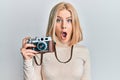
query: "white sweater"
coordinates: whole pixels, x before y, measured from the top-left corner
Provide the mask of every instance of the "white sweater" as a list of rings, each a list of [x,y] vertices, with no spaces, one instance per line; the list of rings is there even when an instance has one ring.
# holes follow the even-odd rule
[[[43,59],[42,64],[41,66],[37,66],[34,61],[33,59],[29,60],[24,60],[24,80],[90,80],[90,63],[89,52],[87,48],[82,46],[76,45],[75,45],[73,49],[73,55],[71,60],[69,61],[71,62],[66,63],[62,63],[58,62],[58,61],[55,56],[55,53],[54,52],[50,53],[46,53],[43,55]],[[69,47],[59,47],[57,46],[56,48],[58,57],[60,61],[66,61],[70,58],[71,48]],[[36,57],[38,62],[40,62],[40,54],[37,54]]]

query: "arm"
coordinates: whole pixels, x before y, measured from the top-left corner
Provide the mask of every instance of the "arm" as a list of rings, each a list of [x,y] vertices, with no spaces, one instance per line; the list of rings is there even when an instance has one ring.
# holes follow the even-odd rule
[[[22,57],[23,55],[24,62],[23,66],[24,76],[24,80],[41,80],[41,74],[40,76],[41,72],[40,74],[41,70],[41,66],[35,66],[35,64],[33,58],[34,56],[38,56],[39,55],[38,52],[31,49],[29,48],[36,47],[35,45],[31,44],[27,44],[27,39],[28,41],[29,37],[27,37],[23,39],[22,42],[22,48],[20,49],[21,51]],[[40,57],[38,57],[36,58],[40,60]]]
[[[41,77],[41,66],[37,66],[32,59],[28,60],[24,60],[23,71],[24,69],[24,80],[42,80]]]
[[[32,64],[32,59],[28,60],[24,60],[23,68],[24,74],[24,80],[37,80],[35,79],[34,68]]]

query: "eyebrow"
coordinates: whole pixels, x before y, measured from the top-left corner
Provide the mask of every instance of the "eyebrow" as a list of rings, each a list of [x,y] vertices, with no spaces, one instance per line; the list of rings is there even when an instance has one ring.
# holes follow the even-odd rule
[[[66,19],[72,18],[72,16],[68,17]],[[58,18],[62,18],[63,17],[57,16]]]

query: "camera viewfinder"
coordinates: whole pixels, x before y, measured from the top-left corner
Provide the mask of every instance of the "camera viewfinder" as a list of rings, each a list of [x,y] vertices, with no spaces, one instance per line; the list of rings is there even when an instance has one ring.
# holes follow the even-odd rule
[[[48,38],[45,38],[45,40],[48,40]]]
[[[45,39],[41,38],[41,42],[42,41]]]

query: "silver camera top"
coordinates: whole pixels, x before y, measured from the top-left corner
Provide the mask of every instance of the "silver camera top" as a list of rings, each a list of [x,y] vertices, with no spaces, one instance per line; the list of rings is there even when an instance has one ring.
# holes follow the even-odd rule
[[[28,43],[35,43],[41,41],[39,42],[45,41],[43,42],[47,41],[51,41],[52,40],[51,37],[42,37],[40,38],[36,37],[34,38],[30,38],[28,41]]]

